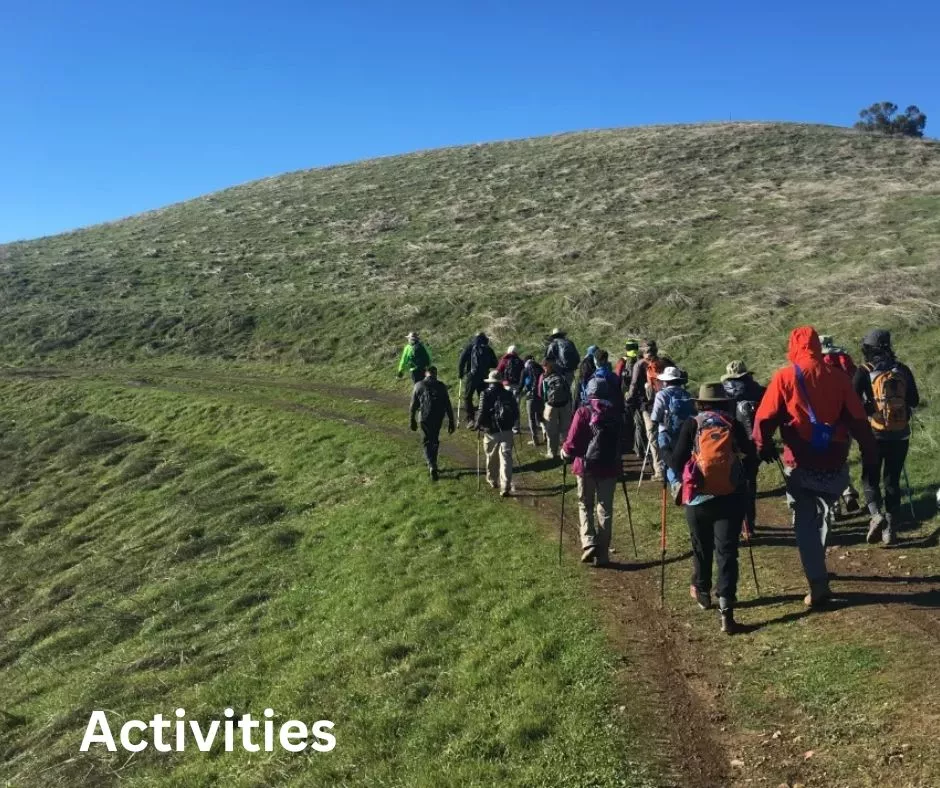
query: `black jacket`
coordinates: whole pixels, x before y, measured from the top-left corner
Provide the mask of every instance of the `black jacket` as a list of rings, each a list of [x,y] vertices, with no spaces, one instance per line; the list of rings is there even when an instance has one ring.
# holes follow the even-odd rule
[[[463,378],[469,374],[473,380],[480,382],[485,378],[490,370],[496,368],[498,364],[498,360],[492,348],[489,344],[475,337],[464,349],[459,359],[458,377]],[[474,353],[474,347],[478,349]]]
[[[754,425],[754,415],[762,399],[766,389],[754,379],[753,375],[749,374],[742,378],[729,379],[723,382],[723,387],[730,398],[736,403],[736,418],[745,428],[749,436],[752,434]]]
[[[476,420],[477,429],[483,429],[489,434],[494,434],[499,432],[511,430],[519,417],[518,405],[515,397],[499,382],[498,384],[490,384],[482,394]],[[501,423],[497,421],[495,411],[497,400],[502,401],[503,419]]]
[[[446,416],[450,424],[454,425],[454,416],[447,386],[435,378],[426,377],[414,386],[411,402],[410,411],[411,420],[415,420],[415,414],[420,411],[422,423],[430,424],[441,424]]]

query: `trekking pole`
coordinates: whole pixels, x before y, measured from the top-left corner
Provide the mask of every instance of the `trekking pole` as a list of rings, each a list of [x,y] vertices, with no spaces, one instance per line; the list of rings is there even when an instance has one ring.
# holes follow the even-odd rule
[[[561,511],[559,529],[559,537],[558,560],[560,566],[562,562],[563,538],[564,516],[565,508],[566,486],[567,462],[563,460],[563,475],[562,492]]]
[[[651,455],[651,444],[647,441],[647,447],[640,473],[637,489],[639,492],[644,478],[647,461]]]
[[[667,487],[664,482],[662,490],[661,507],[661,582],[660,589],[661,607],[664,607],[665,601],[665,563],[667,547],[667,534],[666,527],[667,517],[666,513],[667,507]]]
[[[477,466],[476,470],[477,476],[477,491],[481,491],[481,456],[480,458],[481,450],[481,431],[477,428]]]
[[[632,518],[632,511],[626,483],[625,479],[620,482],[625,499],[625,501],[632,541],[634,549],[635,557],[638,558],[638,553],[637,546]]]
[[[761,595],[756,569],[756,565],[754,557],[750,534],[754,531],[754,525],[746,512],[745,517],[746,527],[744,531],[744,539],[748,548],[756,592],[759,599]]]
[[[915,523],[917,519],[912,498],[912,492],[906,467],[906,465],[902,465],[902,473],[904,477],[905,485],[907,492],[909,506],[911,511],[912,519]]]
[[[457,422],[458,427],[460,423],[460,410],[462,402],[462,396],[463,380],[464,379],[460,378],[459,382],[458,395]]]

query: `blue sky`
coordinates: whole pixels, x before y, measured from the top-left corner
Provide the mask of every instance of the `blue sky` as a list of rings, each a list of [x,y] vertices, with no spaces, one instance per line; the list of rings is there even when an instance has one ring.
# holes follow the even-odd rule
[[[480,2],[242,2],[11,1],[0,4],[0,243],[110,220],[284,171],[432,147],[590,128],[729,119],[791,120],[851,125],[859,109],[879,99],[918,105],[928,116],[928,135],[940,128],[940,3],[914,2],[898,6],[865,0],[762,2]]]

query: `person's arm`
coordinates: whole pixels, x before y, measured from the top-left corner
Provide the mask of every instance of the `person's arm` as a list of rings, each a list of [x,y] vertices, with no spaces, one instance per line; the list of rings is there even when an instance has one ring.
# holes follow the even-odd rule
[[[653,423],[659,424],[663,422],[667,414],[665,390],[656,393],[650,418]]]
[[[875,409],[870,374],[867,368],[862,367],[858,367],[852,379],[852,386],[853,390],[862,403],[866,414],[870,416],[874,413]]]
[[[846,377],[844,388],[844,402],[843,417],[850,434],[858,443],[862,455],[863,473],[874,472],[877,479],[877,472],[872,469],[877,468],[879,452],[877,446],[864,405],[858,396],[851,382]]]
[[[674,473],[681,479],[684,468],[691,456],[697,431],[697,422],[694,417],[690,417],[682,424],[675,444],[672,449],[670,460],[670,466]]]
[[[458,377],[462,379],[466,376],[470,360],[472,345],[468,345],[462,352],[459,358],[458,373]]]
[[[497,373],[502,376],[508,364],[508,356],[503,356],[498,362],[496,368]]]
[[[752,438],[760,457],[769,462],[775,455],[773,440],[773,435],[786,418],[787,412],[782,386],[781,370],[778,370],[773,376],[755,414]]]
[[[901,365],[908,378],[907,394],[906,395],[908,408],[912,411],[918,407],[920,403],[920,399],[919,394],[913,374],[909,367],[905,365]]]
[[[745,467],[749,472],[758,466],[759,462],[756,448],[750,436],[745,428],[736,418],[733,422],[733,435],[735,443],[739,451],[743,456],[743,463]]]
[[[420,383],[415,384],[413,389],[410,406],[410,422],[412,429],[416,429],[416,414],[420,407],[421,381]]]
[[[631,383],[628,399],[631,403],[637,404],[643,400],[645,396],[646,372],[646,361],[642,360],[637,362],[633,367]]]
[[[410,343],[404,346],[398,367],[397,372],[399,376],[402,376],[405,370],[409,368],[413,355],[413,349]]]
[[[561,450],[567,458],[583,457],[590,441],[590,431],[589,427],[590,411],[585,407],[580,407],[576,410]]]

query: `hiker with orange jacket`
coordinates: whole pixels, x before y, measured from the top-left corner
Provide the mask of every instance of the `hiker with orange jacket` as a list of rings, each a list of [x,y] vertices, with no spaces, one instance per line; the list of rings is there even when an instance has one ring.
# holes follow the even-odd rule
[[[867,538],[868,543],[878,542],[879,537],[885,545],[893,544],[901,512],[901,477],[908,451],[911,433],[910,424],[911,416],[921,400],[911,369],[897,360],[888,330],[874,329],[864,336],[861,348],[866,362],[856,370],[853,387],[863,401],[876,441],[878,456],[874,477],[865,480],[866,501],[871,517]],[[884,497],[882,500],[879,476],[883,471]]]
[[[720,382],[703,384],[695,401],[696,413],[683,420],[670,455],[670,468],[682,481],[682,496],[692,544],[693,568],[690,595],[704,611],[711,608],[712,562],[714,555],[718,569],[717,589],[722,632],[733,635],[737,630],[734,614],[738,577],[738,556],[739,540],[747,506],[749,470],[759,465],[756,450],[745,428],[735,417],[735,404]]]
[[[667,367],[676,367],[675,363],[667,357],[659,355],[657,344],[654,340],[646,340],[642,347],[642,358],[633,366],[630,388],[627,397],[627,404],[637,416],[636,423],[637,433],[645,436],[645,440],[637,442],[637,449],[643,448],[644,454],[648,449],[652,455],[653,479],[660,482],[663,478],[661,473],[662,461],[657,439],[658,427],[651,419],[651,412],[655,396],[664,385],[657,378]]]
[[[792,510],[797,545],[810,590],[803,602],[810,608],[825,604],[831,597],[825,558],[826,513],[849,483],[847,460],[851,435],[860,445],[863,463],[863,478],[869,478],[877,464],[878,453],[864,407],[845,372],[824,363],[818,334],[811,326],[795,328],[790,336],[788,354],[789,365],[775,372],[756,413],[753,437],[762,461],[771,462],[778,458],[772,437],[779,428],[784,445],[787,492]]]

